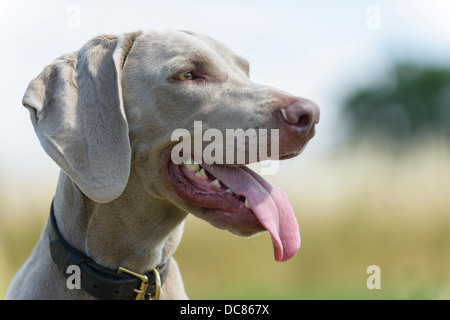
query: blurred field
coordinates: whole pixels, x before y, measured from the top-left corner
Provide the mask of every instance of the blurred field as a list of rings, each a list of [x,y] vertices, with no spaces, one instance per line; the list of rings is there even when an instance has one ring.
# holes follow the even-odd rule
[[[190,217],[186,223],[184,238],[175,256],[181,268],[187,292],[191,299],[450,299],[450,148],[440,141],[433,143],[418,143],[413,147],[403,150],[388,150],[373,142],[343,148],[332,153],[311,155],[307,150],[302,158],[284,161],[279,175],[267,178],[287,192],[299,220],[303,246],[293,259],[284,263],[274,263],[270,236],[264,234],[248,239],[238,238],[224,231],[215,229],[198,219]],[[48,213],[48,208],[57,180],[46,188],[36,185],[41,191],[22,197],[14,197],[11,190],[0,184],[0,274],[0,297],[3,298],[10,280],[17,268],[25,261],[40,233]],[[381,268],[381,290],[368,290],[366,286],[366,267],[374,264]],[[17,183],[17,192],[21,191]]]

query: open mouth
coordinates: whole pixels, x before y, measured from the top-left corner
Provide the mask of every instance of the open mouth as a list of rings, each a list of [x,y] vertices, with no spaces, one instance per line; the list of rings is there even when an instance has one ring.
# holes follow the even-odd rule
[[[271,234],[274,251],[275,261],[285,261],[291,258],[298,250],[300,246],[300,235],[297,221],[286,195],[281,189],[273,186],[252,170],[245,166],[237,166],[202,163],[198,164],[191,161],[180,165],[174,164],[168,155],[167,166],[167,178],[178,197],[190,204],[203,208],[210,209],[210,214],[222,220],[231,227],[241,227],[247,225],[251,227],[253,233],[266,230]]]

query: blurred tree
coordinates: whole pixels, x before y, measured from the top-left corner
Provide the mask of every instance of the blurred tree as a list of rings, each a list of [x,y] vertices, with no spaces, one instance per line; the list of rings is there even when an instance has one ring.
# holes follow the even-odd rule
[[[441,135],[450,140],[450,69],[434,67],[422,67],[410,64],[396,64],[380,84],[374,84],[371,88],[360,89],[350,95],[344,104],[343,110],[345,116],[349,121],[349,132],[352,136],[359,137],[363,135],[374,135],[380,138],[388,139],[393,142],[408,142],[427,135]]]

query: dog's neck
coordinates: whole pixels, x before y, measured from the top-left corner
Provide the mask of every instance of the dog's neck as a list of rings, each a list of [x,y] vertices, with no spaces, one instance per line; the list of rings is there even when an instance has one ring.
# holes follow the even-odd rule
[[[111,202],[103,204],[97,203],[86,197],[76,185],[65,173],[61,172],[54,202],[56,219],[63,237],[74,247],[83,252],[99,264],[112,269],[117,269],[119,265],[137,272],[146,272],[171,257],[175,251],[181,239],[186,213],[162,200],[150,197],[138,183],[139,179],[129,179],[137,185],[128,185],[120,197]]]

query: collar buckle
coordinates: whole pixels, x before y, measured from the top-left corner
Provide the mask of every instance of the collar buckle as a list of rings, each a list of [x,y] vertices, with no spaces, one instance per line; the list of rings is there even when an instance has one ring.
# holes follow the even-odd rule
[[[159,300],[161,287],[161,282],[159,274],[156,268],[153,268],[152,271],[155,277],[156,290],[154,295],[152,298],[151,294],[146,292],[149,285],[148,281],[148,277],[144,274],[142,274],[135,272],[123,267],[119,267],[117,273],[119,274],[123,273],[127,273],[138,278],[141,282],[139,289],[133,289],[136,294],[135,300]]]

